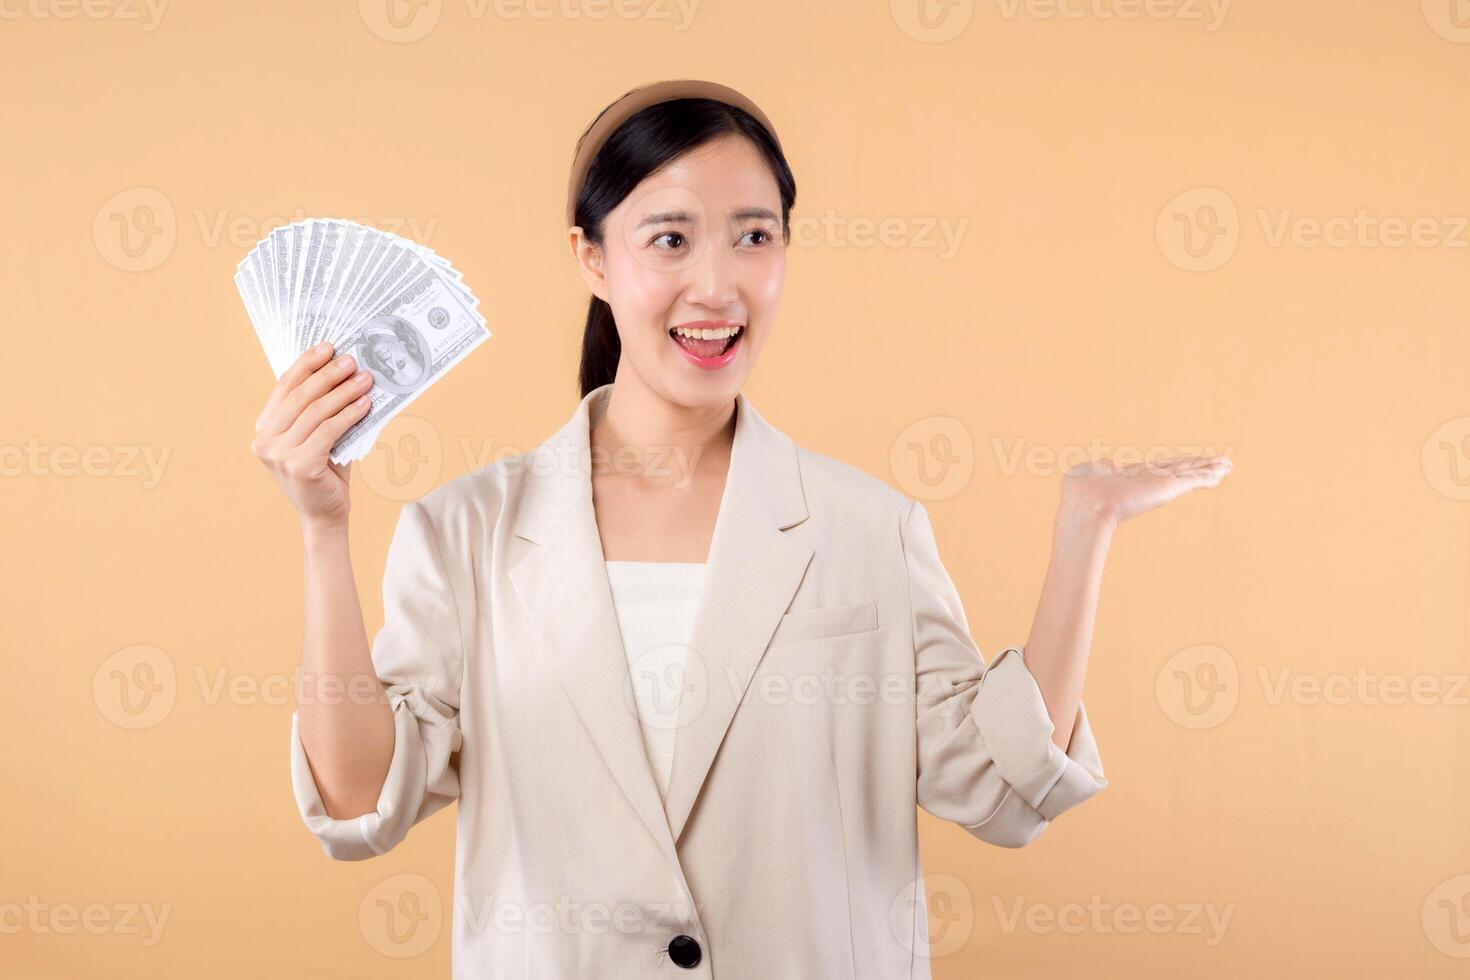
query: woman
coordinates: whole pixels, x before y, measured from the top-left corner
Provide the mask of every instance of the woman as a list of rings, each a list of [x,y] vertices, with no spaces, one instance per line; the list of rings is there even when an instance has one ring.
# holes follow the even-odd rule
[[[1079,466],[1063,478],[1050,564],[1028,642],[983,663],[923,505],[854,467],[800,447],[760,416],[741,390],[775,324],[795,184],[769,119],[741,93],[709,82],[675,81],[634,90],[603,112],[580,141],[568,198],[569,241],[591,293],[576,412],[536,450],[456,479],[404,507],[387,557],[384,628],[368,646],[347,550],[348,472],[327,460],[329,446],[360,417],[371,378],[328,351],[308,352],[282,377],[260,418],[254,447],[300,512],[306,546],[305,677],[338,678],[337,696],[304,688],[292,728],[292,782],[303,819],[333,859],[367,859],[395,847],[417,822],[459,800],[453,939],[456,976],[642,978],[657,976],[849,978],[929,977],[925,915],[917,842],[917,806],[1001,847],[1025,846],[1055,818],[1108,785],[1080,698],[1104,556],[1117,523],[1224,476],[1225,459],[1177,459],[1152,467]]]

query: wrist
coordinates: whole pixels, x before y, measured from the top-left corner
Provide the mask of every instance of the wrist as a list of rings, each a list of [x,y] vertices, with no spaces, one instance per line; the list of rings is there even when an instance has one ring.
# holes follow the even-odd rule
[[[1118,524],[1116,512],[1110,505],[1094,496],[1081,494],[1063,494],[1054,522],[1054,529],[1059,538],[1107,543]]]
[[[338,546],[346,544],[348,539],[348,525],[346,521],[330,521],[304,518],[300,521],[304,544],[309,548]]]

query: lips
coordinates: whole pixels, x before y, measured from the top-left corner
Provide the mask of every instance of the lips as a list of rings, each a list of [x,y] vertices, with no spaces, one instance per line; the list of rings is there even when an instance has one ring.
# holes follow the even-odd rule
[[[715,339],[694,338],[681,335],[672,327],[669,331],[670,337],[685,357],[696,366],[705,369],[716,369],[732,361],[746,332],[743,324],[731,337]],[[688,324],[689,329],[705,329],[702,324]]]
[[[705,358],[717,357],[728,350],[744,331],[743,327],[731,337],[720,339],[701,339],[689,337],[679,334],[672,327],[669,332],[672,339],[683,349],[698,357]]]

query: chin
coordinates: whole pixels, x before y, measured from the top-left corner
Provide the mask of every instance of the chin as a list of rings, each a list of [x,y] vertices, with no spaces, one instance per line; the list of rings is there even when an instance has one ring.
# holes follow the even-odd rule
[[[713,372],[716,376],[706,376],[712,372],[697,371],[691,373],[682,365],[677,365],[674,376],[666,376],[665,390],[670,400],[687,408],[716,409],[726,406],[737,396],[745,381],[746,373]]]

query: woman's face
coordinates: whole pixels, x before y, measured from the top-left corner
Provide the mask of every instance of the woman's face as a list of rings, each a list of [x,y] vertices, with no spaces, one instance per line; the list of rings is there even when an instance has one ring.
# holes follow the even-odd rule
[[[622,347],[619,376],[630,371],[665,399],[692,407],[717,407],[734,398],[748,377],[775,321],[784,276],[785,254],[779,190],[765,159],[745,137],[725,136],[686,153],[640,183],[607,217],[600,251],[574,232],[573,243],[588,286],[613,309]],[[675,328],[726,332],[738,327],[732,342],[718,337],[678,341]]]

